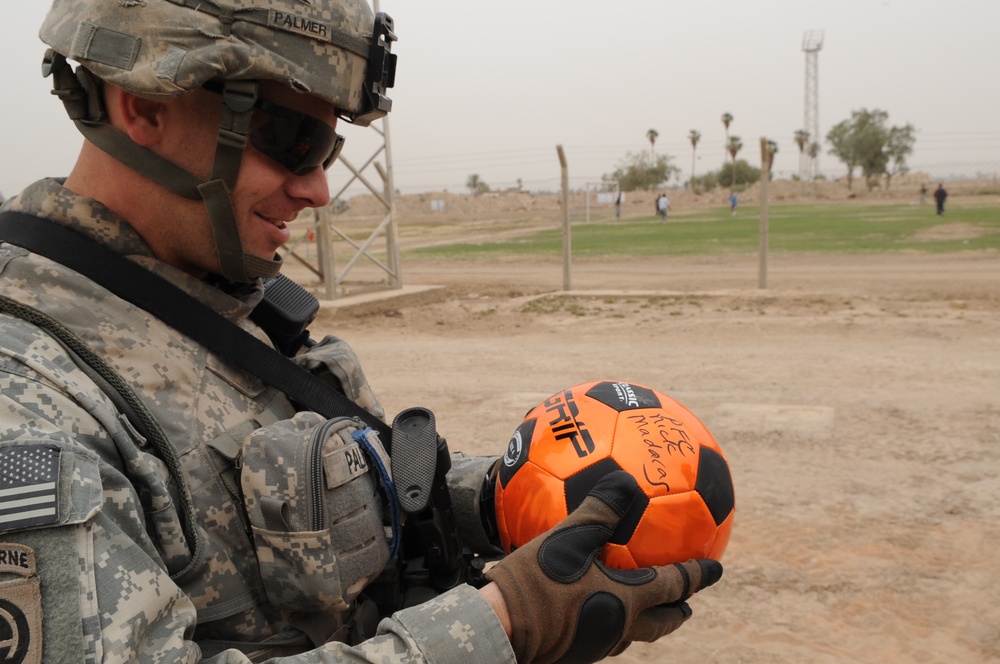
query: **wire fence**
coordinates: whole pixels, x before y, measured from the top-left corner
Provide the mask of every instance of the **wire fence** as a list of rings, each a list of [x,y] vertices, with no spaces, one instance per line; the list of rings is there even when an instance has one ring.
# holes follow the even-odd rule
[[[719,290],[802,289],[821,291],[836,287],[859,293],[890,286],[914,292],[931,292],[945,283],[962,283],[969,294],[1000,287],[1000,260],[994,250],[972,254],[946,254],[894,252],[887,254],[769,254],[765,264],[757,252],[676,256],[573,256],[568,266],[559,253],[523,256],[505,254],[494,259],[468,259],[422,258],[418,249],[460,243],[469,244],[517,241],[543,231],[558,232],[562,226],[561,197],[555,191],[536,193],[515,189],[478,195],[436,192],[397,196],[398,242],[402,251],[401,274],[403,286],[442,285],[496,292],[526,293],[564,290],[687,293]],[[896,178],[889,188],[868,190],[860,180],[849,191],[843,181],[804,182],[778,179],[768,185],[769,204],[927,206],[922,218],[935,219],[931,193],[936,183],[925,174],[912,174]],[[572,226],[617,222],[616,213],[624,220],[654,220],[657,192],[626,192],[619,213],[611,196],[585,186],[572,192],[568,199]],[[698,194],[676,187],[668,190],[673,220],[710,213],[729,219],[727,190]],[[371,196],[359,196],[348,200],[333,218],[338,230],[348,237],[364,238],[380,217],[379,205]],[[993,178],[946,180],[950,204],[1000,207],[1000,180]],[[371,261],[360,260],[335,297],[389,289],[384,272]],[[740,194],[740,206],[747,223],[756,224],[761,191],[759,183]],[[949,240],[974,239],[979,231],[973,224],[948,224],[945,217],[936,233]],[[316,234],[301,229],[291,245],[301,258],[317,259]],[[356,247],[337,239],[331,249],[335,269],[350,260]],[[316,284],[315,274],[301,274],[305,283]],[[384,249],[375,244],[371,249],[380,258]],[[920,189],[927,191],[921,202]]]
[[[983,161],[979,162],[935,162],[908,169],[907,175],[912,179],[934,182],[956,183],[973,181],[1000,185],[1000,161]],[[551,178],[504,180],[486,180],[491,190],[496,192],[525,191],[538,194],[555,193],[559,191],[561,183],[557,166],[552,169],[557,173]],[[456,180],[442,183],[422,183],[398,187],[398,192],[404,194],[417,194],[430,192],[468,193],[466,181]],[[607,190],[614,190],[616,183],[607,177],[608,173],[575,174],[571,168],[569,179],[570,189],[580,192],[588,188],[597,191],[596,183],[605,182]],[[846,182],[846,168],[828,164],[818,171],[818,180],[828,182]],[[685,189],[690,178],[689,168],[661,185],[664,190]],[[799,180],[798,169],[776,169],[771,173],[774,180]],[[854,178],[859,180],[860,174],[855,169]]]

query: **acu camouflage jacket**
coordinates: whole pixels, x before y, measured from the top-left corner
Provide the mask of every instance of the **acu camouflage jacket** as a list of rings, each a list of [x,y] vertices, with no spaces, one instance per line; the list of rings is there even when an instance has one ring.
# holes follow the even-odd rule
[[[2,660],[8,662],[250,662],[416,662],[515,661],[498,619],[476,590],[463,586],[383,620],[375,637],[352,647],[339,642],[317,643],[306,634],[333,633],[344,616],[291,614],[267,603],[244,513],[231,479],[235,438],[247,430],[295,414],[287,399],[255,378],[221,362],[196,343],[65,267],[9,244],[0,244],[0,295],[36,311],[55,328],[0,310],[0,633],[4,634]],[[6,203],[6,208],[46,217],[84,232],[167,279],[253,333],[264,336],[245,318],[259,297],[254,291],[233,296],[157,261],[136,232],[100,203],[74,195],[55,181],[45,179]],[[133,426],[134,416],[79,353],[93,352],[120,375],[159,424],[170,446],[159,450]],[[86,344],[72,349],[52,329],[63,329]]]

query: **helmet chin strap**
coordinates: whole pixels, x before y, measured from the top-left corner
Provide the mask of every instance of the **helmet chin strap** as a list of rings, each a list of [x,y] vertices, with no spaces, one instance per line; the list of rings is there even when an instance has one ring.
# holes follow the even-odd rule
[[[225,81],[222,92],[223,106],[211,179],[199,185],[198,189],[207,209],[223,276],[232,281],[247,282],[275,276],[281,268],[281,259],[267,260],[244,252],[230,193],[235,186],[250,129],[253,109],[258,97],[258,84],[254,81]]]
[[[53,75],[53,93],[61,99],[68,114],[82,134],[93,144],[125,165],[178,195],[191,200],[203,200],[207,211],[220,264],[221,275],[230,281],[244,283],[276,276],[283,262],[277,254],[272,261],[244,252],[230,194],[238,176],[257,94],[257,83],[252,81],[226,81],[223,92],[223,106],[211,179],[203,182],[193,174],[148,149],[137,144],[107,122],[97,85],[89,73],[81,67],[75,73],[64,57],[50,49],[46,54],[43,64],[43,75]]]

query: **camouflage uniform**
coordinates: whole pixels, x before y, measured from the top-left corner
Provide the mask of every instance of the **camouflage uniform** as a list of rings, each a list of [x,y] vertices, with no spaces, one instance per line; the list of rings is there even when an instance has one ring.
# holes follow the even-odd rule
[[[338,610],[306,616],[279,609],[268,601],[233,470],[240,440],[251,430],[294,416],[295,410],[284,395],[214,357],[203,347],[71,270],[12,245],[0,243],[0,294],[7,298],[0,321],[0,659],[13,662],[258,661],[330,662],[335,661],[419,662],[514,661],[514,655],[495,614],[476,591],[466,585],[383,620],[376,637],[355,645],[325,641],[349,616]],[[6,208],[35,214],[75,228],[136,261],[260,337],[264,334],[245,318],[261,295],[253,284],[233,293],[192,277],[156,260],[138,235],[109,209],[46,179],[6,203]],[[81,358],[89,349],[119,375],[162,429],[169,444],[159,447],[135,425],[135,418],[101,373]],[[484,462],[459,464],[461,501],[477,499],[471,478],[480,478]],[[31,322],[10,313],[11,300],[42,313]],[[59,321],[56,329],[45,328],[45,319]],[[68,343],[73,337],[83,341],[82,349]]]

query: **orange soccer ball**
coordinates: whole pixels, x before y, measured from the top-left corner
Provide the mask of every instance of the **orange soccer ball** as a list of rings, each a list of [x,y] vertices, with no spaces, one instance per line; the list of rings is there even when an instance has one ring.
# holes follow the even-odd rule
[[[558,392],[528,412],[511,439],[499,468],[495,497],[496,519],[502,546],[509,553],[557,524],[578,506],[601,476],[622,469],[636,478],[646,500],[625,516],[602,555],[607,566],[624,569],[681,562],[690,558],[722,558],[734,523],[735,503],[731,473],[724,452],[703,424],[687,409],[669,397],[650,388],[626,382],[598,381],[574,386]]]

